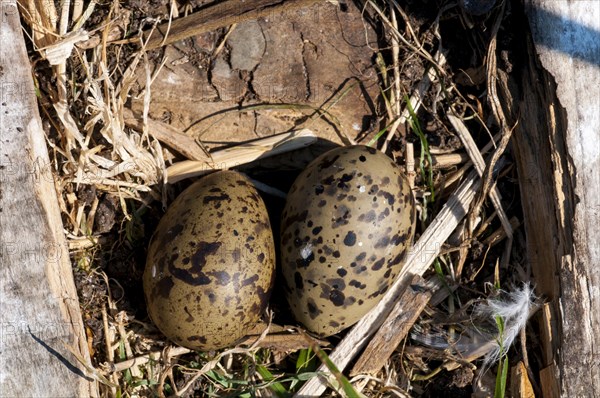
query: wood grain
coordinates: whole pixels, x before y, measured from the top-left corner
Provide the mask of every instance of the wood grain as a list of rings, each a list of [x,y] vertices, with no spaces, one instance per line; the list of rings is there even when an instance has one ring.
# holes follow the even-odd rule
[[[600,267],[600,222],[600,141],[597,136],[600,129],[600,39],[600,3],[592,1],[529,0],[525,2],[533,39],[529,39],[527,51],[530,59],[521,76],[520,124],[515,136],[515,143],[529,258],[539,291],[551,302],[551,311],[542,312],[542,341],[546,341],[541,373],[544,396],[585,397],[600,396]]]
[[[149,50],[197,35],[202,33],[209,32],[238,23],[267,16],[292,11],[315,4],[320,0],[248,0],[244,1],[234,0],[224,0],[201,9],[191,15],[174,20],[170,23],[164,23],[155,30],[149,30],[144,33],[144,40],[147,41],[145,49]]]
[[[428,287],[425,280],[420,275],[415,275],[406,289],[403,293],[383,324],[371,340],[355,364],[350,374],[351,378],[356,375],[365,373],[374,375],[383,367],[385,363],[400,343],[406,336],[432,296],[432,292]]]
[[[39,116],[29,61],[15,0],[1,2],[2,19],[0,25],[0,267],[0,396],[72,397],[77,396],[97,396],[97,387],[92,379],[86,376],[82,367],[66,346],[70,347],[89,363],[89,355],[66,243],[44,134]]]

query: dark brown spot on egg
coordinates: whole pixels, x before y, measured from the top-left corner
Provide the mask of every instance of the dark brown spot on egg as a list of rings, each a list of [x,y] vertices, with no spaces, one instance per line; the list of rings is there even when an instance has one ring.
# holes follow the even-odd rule
[[[366,157],[364,155],[360,155],[362,156],[359,156],[359,160],[362,162],[365,162],[366,161]]]
[[[241,259],[241,252],[239,248],[237,248],[232,251],[232,258],[234,263],[238,263]]]
[[[260,253],[257,257],[258,263],[259,261],[262,265],[263,264],[265,259],[265,255],[264,253]]]
[[[209,290],[205,292],[211,304],[214,304],[216,301],[216,297],[215,293],[211,290]]]
[[[322,312],[317,306],[313,298],[308,298],[307,303],[307,305],[308,313],[311,319],[316,319]]]
[[[408,238],[408,234],[396,234],[392,237],[391,241],[393,245],[394,244],[396,246],[405,244]]]
[[[376,271],[382,268],[385,261],[385,258],[382,258],[375,262],[371,268],[374,271]]]
[[[186,339],[191,342],[198,342],[201,344],[206,344],[207,342],[207,340],[205,336],[195,335],[187,337],[189,338]]]
[[[172,287],[173,289],[174,283],[172,277],[168,276],[160,279],[155,285],[153,289],[153,295],[156,297],[169,298]]]
[[[294,277],[295,286],[298,291],[302,290],[304,288],[304,284],[302,276],[299,272],[295,272]]]
[[[390,242],[390,238],[387,236],[383,236],[376,242],[375,247],[376,248],[383,248],[387,247]]]
[[[394,204],[395,202],[395,196],[390,193],[389,192],[380,190],[377,194],[377,195],[385,198],[390,206]]]
[[[296,266],[299,268],[307,268],[314,259],[314,255],[312,252],[305,258],[300,258],[296,260]]]
[[[353,231],[349,231],[346,235],[344,239],[344,244],[347,246],[354,246],[354,245],[356,242],[356,235]]]
[[[229,274],[225,271],[213,271],[208,273],[208,275],[214,278],[216,284],[220,286],[224,286],[228,284],[230,282],[231,278]]]
[[[262,221],[258,221],[254,227],[254,232],[258,235],[259,235],[264,231],[269,229],[270,227],[271,226],[267,223]]]
[[[362,222],[366,222],[369,223],[375,220],[376,216],[376,214],[374,210],[371,210],[364,214],[362,214],[358,217],[358,221]]]
[[[339,268],[336,272],[340,277],[344,277],[347,273],[347,271],[345,269],[341,268]]]
[[[185,306],[183,307],[184,311],[188,316],[185,320],[185,322],[193,322],[194,320],[194,318],[190,312],[187,306]]]
[[[256,290],[256,293],[259,298],[261,305],[262,308],[266,307],[268,300],[269,302],[270,294],[271,294],[270,290],[265,291],[262,286],[258,286]],[[271,285],[275,274],[273,272],[271,280]]]
[[[367,285],[362,283],[357,280],[354,279],[349,282],[349,285],[361,290],[365,289]]]
[[[322,201],[321,199],[317,205],[320,208],[324,207],[326,205],[327,201],[323,199]]]
[[[344,304],[345,299],[345,295],[340,291],[336,289],[332,289],[329,295],[329,300],[337,307],[343,306]]]
[[[300,213],[297,213],[286,218],[282,226],[282,231],[284,231],[289,227],[296,224],[297,223],[301,223],[305,221],[308,215],[308,210],[305,210]]]
[[[209,195],[204,197],[203,200],[203,204],[207,204],[211,202],[219,202],[230,199],[230,197],[227,193],[223,193],[220,195]],[[215,206],[215,208],[219,208],[221,206]]]
[[[255,283],[259,278],[258,274],[256,274],[251,277],[245,279],[241,282],[241,286],[244,287]]]
[[[162,240],[162,244],[163,246],[168,244],[182,232],[184,228],[182,224],[176,224],[168,230],[167,231],[164,236]]]
[[[197,286],[198,285],[205,285],[211,283],[210,279],[202,270],[206,264],[208,255],[214,255],[221,246],[222,242],[199,242],[197,246],[196,252],[192,255],[191,260],[192,265],[190,269],[179,268],[172,262],[168,265],[169,271],[173,276],[191,285]]]
[[[384,220],[390,213],[389,207],[388,209],[386,206],[385,210],[380,213],[378,217],[378,221],[380,222]]]
[[[351,174],[344,173],[340,178],[338,183],[337,186],[338,188],[347,190],[350,186],[347,183],[353,179],[353,175]]]
[[[319,171],[322,171],[323,169],[327,169],[331,167],[339,157],[339,155],[336,155],[330,158],[326,157],[322,159],[322,160],[318,166]]]
[[[345,281],[341,278],[330,278],[326,280],[326,283],[333,289],[340,290],[338,291],[342,291],[344,290],[346,286]]]

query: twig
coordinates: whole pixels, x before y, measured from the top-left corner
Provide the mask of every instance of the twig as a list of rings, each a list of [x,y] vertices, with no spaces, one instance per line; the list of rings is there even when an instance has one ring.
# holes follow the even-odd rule
[[[146,50],[150,50],[203,33],[212,31],[238,23],[270,15],[287,12],[316,4],[320,0],[257,0],[242,2],[235,0],[224,0],[190,15],[159,26],[154,33],[144,32],[147,41]]]
[[[161,351],[155,351],[147,354],[116,363],[110,363],[110,372],[121,372],[134,366],[138,366],[143,365],[151,361],[159,361],[163,352]],[[177,346],[178,347],[173,347],[170,351],[170,355],[175,356],[180,356],[192,352],[191,350],[186,348]]]
[[[462,141],[464,146],[472,161],[478,174],[483,178],[485,163],[483,157],[480,152],[468,129],[461,120],[450,112],[448,112],[447,117]],[[510,239],[512,238],[513,231],[509,220],[502,206],[500,194],[496,186],[490,187],[488,189],[490,199],[497,213],[505,232],[506,236]],[[462,269],[466,258],[463,254],[456,271],[456,277],[459,278],[462,272]],[[468,231],[467,236],[471,236],[472,231]]]
[[[276,155],[308,146],[315,142],[317,138],[313,132],[307,129],[302,130],[289,133],[280,134],[237,145],[233,147],[217,151],[211,154],[211,161],[207,166],[207,162],[189,161],[183,161],[175,164],[167,169],[168,179],[168,183],[174,183],[183,179],[205,174],[210,171],[230,168],[254,161],[258,159]]]
[[[373,337],[361,355],[351,371],[349,376],[354,376],[363,373],[375,374],[381,369],[398,345],[405,337],[416,320],[424,309],[432,295],[433,289],[442,285],[439,282],[432,286],[428,286],[426,282],[422,277],[415,275],[412,279],[409,287],[404,291],[385,321]]]
[[[500,128],[502,136],[498,145],[486,167],[482,177],[482,185],[481,192],[473,204],[469,217],[469,225],[478,214],[486,196],[492,188],[492,174],[496,163],[505,150],[511,137],[513,129],[509,128],[501,105],[497,95],[497,87],[496,44],[497,34],[504,16],[505,4],[503,1],[501,9],[497,17],[492,30],[492,36],[488,50],[487,57],[488,61],[486,66],[487,72],[487,82],[488,100],[494,116]],[[507,234],[508,238],[506,242],[505,251],[502,257],[502,268],[506,267],[510,257],[510,252],[512,245],[512,234]]]
[[[426,93],[436,76],[436,68],[443,67],[446,63],[446,59],[442,52],[438,51],[434,56],[436,63],[436,67],[432,65],[426,70],[425,75],[422,80],[418,83],[409,100],[411,106],[415,113],[418,111],[422,104]],[[395,130],[392,130],[397,121],[398,125],[406,122],[406,121],[410,116],[410,107],[406,106],[398,119],[393,124],[389,131],[381,151],[385,151],[394,134]]]

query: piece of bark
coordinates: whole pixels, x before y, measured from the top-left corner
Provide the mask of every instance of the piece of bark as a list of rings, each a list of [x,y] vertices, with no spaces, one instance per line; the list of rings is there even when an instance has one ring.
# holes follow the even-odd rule
[[[182,155],[191,160],[209,162],[211,161],[210,156],[206,154],[194,139],[168,124],[164,123],[148,118],[147,125],[148,133],[160,141],[178,152]],[[138,115],[129,109],[125,108],[123,112],[124,122],[126,126],[134,129],[140,132],[143,131],[143,121],[141,115]]]
[[[361,355],[351,371],[350,376],[367,373],[368,374],[374,375],[380,370],[399,344],[405,337],[429,301],[432,295],[432,291],[425,280],[420,275],[415,275],[409,285],[405,290],[383,324],[371,340],[369,344]]]
[[[512,397],[517,398],[535,398],[535,394],[527,373],[527,371],[523,363],[524,362],[519,361],[516,365],[511,368],[510,385],[510,392]]]
[[[544,396],[584,397],[600,396],[600,295],[598,291],[600,284],[599,216],[600,212],[600,142],[598,138],[600,99],[600,51],[598,35],[600,28],[600,3],[539,0],[527,0],[526,13],[531,25],[534,46],[529,38],[526,43],[529,62],[524,68],[519,84],[522,89],[519,126],[515,132],[515,151],[519,176],[528,252],[538,291],[551,302],[551,311],[544,311],[541,332],[544,341],[541,378]],[[555,336],[548,333],[555,329],[559,332]]]
[[[72,351],[90,365],[90,358],[59,209],[53,177],[40,117],[16,1],[2,1],[2,22],[0,26],[0,260],[0,319],[2,330],[0,341],[0,396],[72,397],[77,396],[97,396],[97,384],[87,373]]]
[[[144,36],[147,41],[146,51],[203,33],[212,31],[238,23],[259,18],[291,11],[317,3],[320,0],[253,0],[249,1],[229,0],[224,0],[208,6],[186,17],[179,18],[171,22],[164,23],[154,30],[145,32]]]

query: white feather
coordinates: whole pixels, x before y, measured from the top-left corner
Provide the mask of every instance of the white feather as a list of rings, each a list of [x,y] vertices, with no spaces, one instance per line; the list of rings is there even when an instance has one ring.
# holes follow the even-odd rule
[[[513,343],[522,329],[524,329],[529,318],[537,306],[537,300],[530,285],[526,282],[521,288],[517,288],[509,292],[503,290],[500,298],[488,299],[486,303],[478,305],[475,309],[475,314],[486,318],[495,325],[497,316],[503,319],[504,329],[502,336],[497,329],[495,338],[497,342],[492,350],[485,355],[483,368],[497,362]]]

